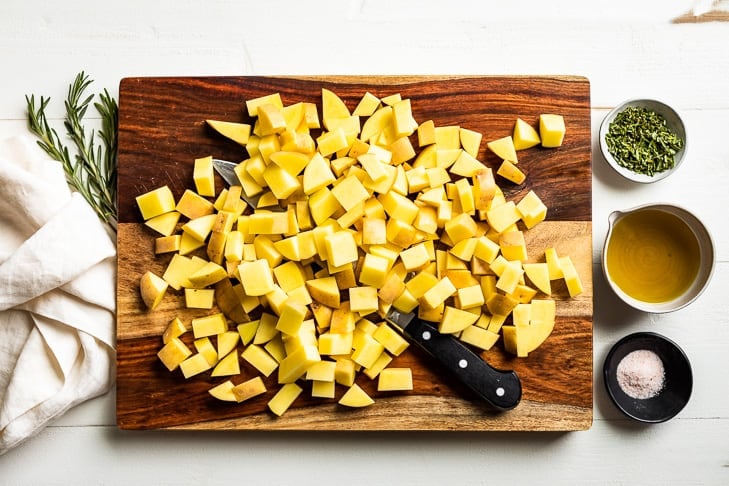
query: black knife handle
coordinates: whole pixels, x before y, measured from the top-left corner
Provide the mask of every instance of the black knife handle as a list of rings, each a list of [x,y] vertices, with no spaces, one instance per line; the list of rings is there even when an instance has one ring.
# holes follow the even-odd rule
[[[501,410],[508,410],[513,408],[520,402],[522,391],[521,382],[516,372],[499,370],[494,368],[453,336],[439,333],[434,326],[415,317],[406,327],[404,331],[415,343],[444,365],[447,370],[456,376],[475,393],[495,408]]]

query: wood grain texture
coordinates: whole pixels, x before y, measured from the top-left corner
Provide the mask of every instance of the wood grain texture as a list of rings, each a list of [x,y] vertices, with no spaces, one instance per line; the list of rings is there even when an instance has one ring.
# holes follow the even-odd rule
[[[592,422],[592,266],[590,92],[588,80],[578,77],[402,77],[372,76],[308,78],[266,77],[164,78],[126,78],[120,86],[119,161],[119,255],[117,357],[117,424],[123,429],[177,428],[210,429],[373,430],[579,430],[589,428]],[[556,149],[533,148],[520,153],[520,165],[529,177],[520,188],[500,181],[507,198],[517,200],[533,188],[549,207],[548,221],[526,234],[535,262],[543,258],[543,249],[550,245],[573,258],[585,285],[585,292],[576,299],[567,299],[566,288],[557,286],[558,324],[546,344],[525,359],[510,358],[499,346],[483,355],[497,367],[514,368],[523,380],[523,402],[511,412],[495,413],[485,409],[417,350],[411,348],[394,362],[413,369],[415,390],[405,394],[377,394],[374,383],[362,376],[357,381],[376,398],[376,404],[364,410],[344,410],[333,401],[307,398],[307,389],[284,417],[276,418],[266,412],[266,403],[278,387],[269,379],[269,393],[242,405],[217,402],[206,391],[222,380],[201,376],[185,381],[178,373],[169,373],[155,357],[161,343],[160,334],[173,315],[187,319],[201,312],[179,311],[182,296],[171,293],[155,313],[144,310],[137,288],[139,278],[146,269],[162,272],[170,257],[153,257],[153,233],[143,226],[134,197],[167,183],[177,197],[191,185],[193,158],[208,155],[235,160],[245,157],[243,149],[211,132],[203,122],[208,118],[245,122],[244,100],[279,91],[285,103],[308,101],[320,104],[321,87],[332,88],[352,109],[366,90],[380,97],[398,92],[412,100],[414,116],[420,122],[431,118],[439,125],[456,124],[485,134],[479,158],[492,167],[498,160],[485,149],[485,141],[510,134],[517,115],[535,126],[540,113],[564,114],[568,132],[563,147]],[[255,373],[244,364],[238,382]]]

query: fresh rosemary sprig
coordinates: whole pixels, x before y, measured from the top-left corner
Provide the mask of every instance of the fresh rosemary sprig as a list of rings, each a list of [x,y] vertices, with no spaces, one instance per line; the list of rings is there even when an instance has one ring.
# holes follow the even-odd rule
[[[39,138],[38,145],[52,158],[62,163],[70,187],[81,194],[97,213],[102,221],[107,222],[115,232],[117,225],[117,196],[116,192],[117,170],[117,138],[118,106],[114,99],[106,90],[98,95],[100,101],[92,104],[101,117],[101,128],[97,131],[92,130],[87,134],[83,121],[89,106],[93,100],[94,94],[84,98],[84,93],[92,82],[82,70],[70,86],[65,104],[65,113],[64,126],[74,148],[73,157],[54,128],[50,126],[46,114],[46,108],[51,99],[41,96],[38,108],[36,107],[34,95],[26,96],[27,114],[30,131]],[[97,145],[95,138],[96,134],[102,142]]]

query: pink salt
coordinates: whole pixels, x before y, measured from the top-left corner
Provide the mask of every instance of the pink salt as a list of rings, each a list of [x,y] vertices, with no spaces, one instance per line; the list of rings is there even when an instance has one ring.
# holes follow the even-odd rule
[[[619,363],[617,369],[617,376],[618,382],[622,390],[629,396],[636,399],[648,399],[657,395],[664,388],[665,375],[663,363],[661,359],[655,352],[643,349],[634,351],[626,355]]]

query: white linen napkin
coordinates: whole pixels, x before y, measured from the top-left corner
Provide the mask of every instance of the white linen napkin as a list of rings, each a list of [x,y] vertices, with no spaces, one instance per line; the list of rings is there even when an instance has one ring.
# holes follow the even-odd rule
[[[116,249],[113,233],[98,218],[94,211],[80,195],[69,190],[61,164],[48,158],[29,135],[0,141],[0,455],[34,435],[73,406],[107,392],[113,383],[115,319]]]

